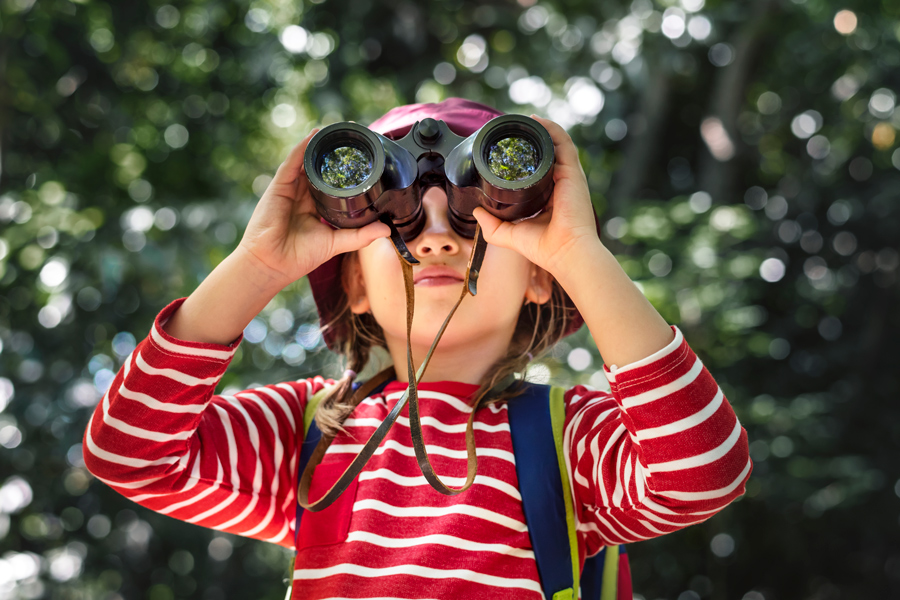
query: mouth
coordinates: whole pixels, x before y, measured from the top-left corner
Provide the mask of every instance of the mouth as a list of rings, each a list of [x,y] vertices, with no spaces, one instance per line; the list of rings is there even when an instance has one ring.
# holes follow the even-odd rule
[[[415,286],[428,287],[460,284],[465,279],[457,272],[451,268],[443,266],[431,266],[423,269],[414,275],[414,282]]]

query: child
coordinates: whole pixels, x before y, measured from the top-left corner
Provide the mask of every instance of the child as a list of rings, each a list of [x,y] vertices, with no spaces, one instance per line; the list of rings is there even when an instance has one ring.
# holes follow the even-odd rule
[[[128,358],[96,410],[85,434],[85,460],[91,472],[127,497],[151,509],[189,522],[298,549],[292,598],[543,598],[521,502],[507,416],[508,397],[484,393],[586,322],[604,360],[612,394],[578,385],[565,392],[565,465],[573,487],[581,560],[607,546],[647,539],[706,520],[742,494],[751,469],[746,434],[718,386],[675,327],[668,326],[600,242],[585,176],[570,137],[558,124],[538,118],[552,136],[556,155],[554,194],[542,215],[516,223],[502,222],[479,207],[474,213],[489,244],[476,296],[465,298],[446,330],[419,387],[423,429],[434,470],[447,485],[461,486],[466,476],[465,426],[473,406],[479,474],[467,492],[448,496],[434,491],[424,479],[411,447],[407,407],[362,472],[332,506],[320,512],[305,512],[295,537],[297,470],[305,404],[320,388],[339,384],[315,413],[320,430],[337,434],[313,477],[310,502],[329,488],[406,390],[406,308],[401,267],[383,222],[337,231],[320,220],[301,171],[305,148],[315,130],[292,150],[258,204],[237,249],[217,267],[188,298],[175,300],[160,312],[150,332]],[[213,394],[249,323],[283,287],[308,273],[329,347],[346,355],[349,367],[339,382],[316,377],[264,386],[227,396]],[[472,241],[457,234],[449,225],[445,190],[433,186],[424,192],[425,229],[407,245],[421,264],[415,266],[415,316],[410,338],[417,367],[460,293]],[[466,137],[500,112],[470,101],[450,99],[441,103],[404,106],[391,111],[369,127],[396,140],[426,116],[445,121],[453,131]],[[350,385],[376,345],[384,346],[396,367],[396,379],[346,414]]]

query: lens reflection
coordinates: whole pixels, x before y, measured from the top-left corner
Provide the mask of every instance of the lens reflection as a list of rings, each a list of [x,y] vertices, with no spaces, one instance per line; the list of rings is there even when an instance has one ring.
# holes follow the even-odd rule
[[[341,189],[355,187],[363,183],[369,176],[373,169],[371,157],[361,149],[351,146],[337,147],[325,154],[322,160],[321,175],[324,182],[331,187]]]
[[[509,181],[516,181],[524,179],[534,174],[538,166],[538,156],[535,147],[525,138],[511,136],[500,140],[496,143],[490,146],[487,163],[493,174],[502,179]]]

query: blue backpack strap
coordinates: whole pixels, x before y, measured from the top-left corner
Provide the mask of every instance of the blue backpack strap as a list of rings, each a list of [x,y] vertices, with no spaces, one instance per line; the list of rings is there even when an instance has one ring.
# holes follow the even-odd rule
[[[605,548],[595,556],[587,558],[579,576],[572,563],[578,561],[577,548],[572,542],[576,535],[573,518],[566,519],[568,486],[564,489],[562,467],[564,460],[558,453],[554,430],[561,439],[565,408],[561,405],[561,389],[557,389],[555,409],[551,415],[551,386],[529,383],[521,394],[508,403],[509,421],[524,512],[545,596],[557,600],[578,598],[578,592],[574,587],[580,585],[582,599],[587,600],[615,600],[619,591],[630,590],[630,575],[626,558],[623,562],[619,560],[620,551],[624,556],[624,546]]]
[[[573,570],[561,477],[552,427],[549,401],[550,385],[527,384],[523,392],[508,403],[508,415],[519,486],[526,520],[544,593],[548,599],[578,598],[573,588]]]
[[[310,421],[300,448],[300,454],[298,464],[297,481],[299,481],[321,437],[321,432],[318,428],[314,416]],[[300,527],[300,521],[305,510],[297,501],[296,506],[295,537],[295,548]],[[370,393],[372,394],[378,394],[393,380],[389,379]],[[352,387],[354,391],[365,382],[353,382]],[[313,409],[318,407],[317,403]]]

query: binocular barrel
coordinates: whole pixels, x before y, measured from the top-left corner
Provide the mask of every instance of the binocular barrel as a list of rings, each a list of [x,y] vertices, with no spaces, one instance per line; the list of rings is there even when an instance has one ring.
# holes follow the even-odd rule
[[[447,194],[449,220],[456,233],[469,238],[474,237],[476,224],[472,212],[479,205],[499,218],[509,221],[531,216],[541,211],[552,194],[554,153],[552,139],[541,123],[522,115],[503,115],[493,119],[467,138],[454,134],[444,122],[428,118],[416,123],[407,135],[395,141],[353,122],[334,123],[320,130],[307,145],[304,168],[319,214],[337,228],[356,228],[388,216],[403,238],[408,241],[419,235],[426,222],[421,197],[427,187],[442,186]]]

